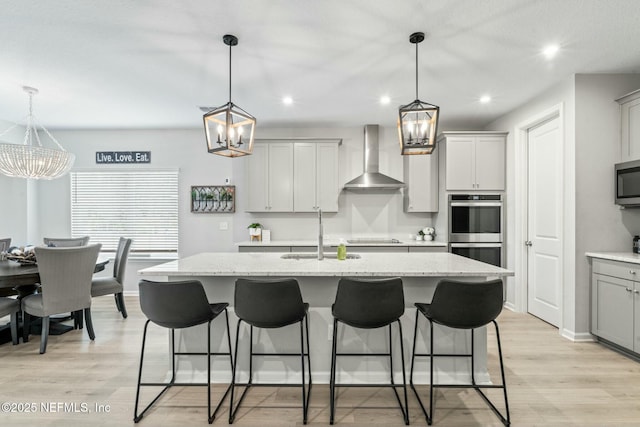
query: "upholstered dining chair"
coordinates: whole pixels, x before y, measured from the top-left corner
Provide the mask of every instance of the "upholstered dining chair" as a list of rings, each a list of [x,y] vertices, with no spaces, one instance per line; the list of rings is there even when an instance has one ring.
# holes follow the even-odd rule
[[[120,237],[118,246],[114,262],[113,277],[97,277],[92,280],[91,289],[91,297],[97,297],[107,295],[114,294],[117,309],[122,314],[123,318],[127,318],[127,313],[123,296],[123,287],[125,272],[128,256],[132,241],[131,239]]]
[[[12,239],[10,238],[2,238],[4,239],[0,239],[0,252],[5,252],[10,248]]]
[[[43,241],[46,246],[53,247],[68,247],[87,246],[89,242],[90,238],[89,236],[82,236],[84,237],[72,238],[50,238],[44,237]]]
[[[0,297],[0,318],[5,316],[10,315],[10,324],[11,336],[13,345],[18,345],[18,330],[17,326],[18,322],[17,317],[18,313],[20,310],[20,301],[16,299],[12,298],[4,297]]]
[[[22,305],[24,317],[23,341],[27,343],[30,326],[30,316],[34,315],[42,318],[40,353],[45,353],[47,344],[49,328],[49,316],[69,312],[84,311],[84,319],[90,339],[95,339],[91,317],[91,281],[101,244],[96,244],[80,247],[36,247],[35,250],[40,277],[41,289],[40,293],[22,298]]]

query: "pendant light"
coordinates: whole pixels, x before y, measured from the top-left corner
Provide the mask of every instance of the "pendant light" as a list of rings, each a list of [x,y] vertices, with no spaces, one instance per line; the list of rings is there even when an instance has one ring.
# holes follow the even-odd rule
[[[238,44],[238,40],[236,36],[232,35],[223,35],[223,42],[229,46],[229,102],[204,114],[203,118],[206,136],[208,152],[228,157],[237,157],[251,154],[254,141],[254,132],[257,119],[236,105],[231,102],[231,49]]]
[[[0,173],[12,177],[51,180],[65,175],[71,168],[75,160],[75,155],[66,151],[43,125],[39,126],[42,130],[55,144],[57,148],[43,147],[36,120],[33,114],[33,96],[39,92],[36,88],[24,86],[23,90],[29,95],[29,112],[26,118],[26,129],[23,144],[7,143],[0,143]],[[0,134],[0,138],[19,125],[15,124]]]
[[[439,107],[435,105],[418,100],[418,44],[424,40],[425,36],[423,32],[417,32],[410,35],[409,41],[416,46],[416,100],[409,104],[399,107],[398,132],[402,155],[410,155],[431,154],[435,148],[439,115]]]

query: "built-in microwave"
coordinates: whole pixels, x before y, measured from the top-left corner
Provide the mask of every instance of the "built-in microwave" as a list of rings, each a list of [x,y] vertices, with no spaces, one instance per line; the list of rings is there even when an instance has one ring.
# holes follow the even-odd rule
[[[616,194],[615,199],[615,203],[619,205],[640,207],[640,160],[615,164],[615,188]]]

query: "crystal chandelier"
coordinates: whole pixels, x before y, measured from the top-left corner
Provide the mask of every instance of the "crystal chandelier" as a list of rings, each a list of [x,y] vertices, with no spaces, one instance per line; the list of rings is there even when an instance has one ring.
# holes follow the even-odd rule
[[[236,105],[231,102],[231,48],[238,44],[238,38],[232,35],[224,35],[223,42],[229,46],[229,102],[222,106],[211,110],[204,114],[203,118],[206,136],[208,152],[228,157],[237,157],[251,154],[253,146],[256,121],[254,117]]]
[[[37,123],[33,114],[32,101],[34,95],[38,93],[37,89],[25,86],[22,88],[29,96],[29,113],[26,118],[26,129],[23,144],[5,143],[0,143],[0,173],[12,177],[51,180],[65,175],[71,168],[75,160],[75,155],[66,151],[43,125],[39,126],[50,139],[56,144],[58,148],[48,148],[43,146],[37,129]],[[19,125],[15,124],[0,134],[0,138]]]
[[[417,32],[410,35],[409,41],[416,45],[416,99],[412,103],[399,107],[398,131],[402,155],[425,154],[431,154],[435,148],[439,113],[439,107],[419,100],[418,97],[418,44],[424,40],[425,36],[423,32]]]

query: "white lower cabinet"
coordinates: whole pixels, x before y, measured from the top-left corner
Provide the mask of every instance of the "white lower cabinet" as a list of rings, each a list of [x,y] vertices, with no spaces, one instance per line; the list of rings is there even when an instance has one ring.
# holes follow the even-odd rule
[[[640,353],[640,265],[606,260],[594,259],[591,289],[591,334],[636,353]]]

